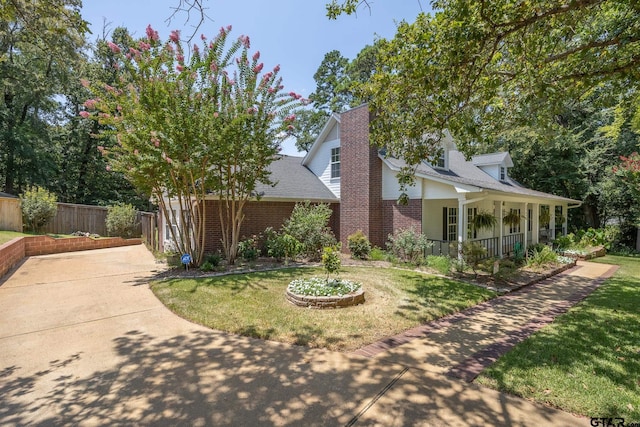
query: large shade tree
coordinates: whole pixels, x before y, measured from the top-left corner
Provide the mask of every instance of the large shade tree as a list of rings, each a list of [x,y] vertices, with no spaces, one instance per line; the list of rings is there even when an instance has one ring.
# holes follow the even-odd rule
[[[420,14],[414,23],[401,22],[394,40],[381,43],[377,70],[370,84],[364,87],[364,98],[371,99],[370,106],[376,117],[372,125],[374,143],[387,146],[387,154],[404,158],[411,164],[437,157],[443,130],[448,129],[455,135],[462,149],[468,153],[474,152],[476,142],[490,139],[512,123],[553,123],[569,102],[583,99],[601,84],[608,83],[613,91],[629,90],[637,85],[640,59],[640,9],[633,2],[613,0],[594,0],[521,2],[513,0],[443,0],[432,2],[435,15]],[[337,5],[353,6],[352,2],[341,2]],[[409,177],[412,171],[409,167],[404,175]]]
[[[278,66],[264,74],[259,52],[251,55],[249,38],[245,35],[227,44],[231,27],[223,28],[209,43],[203,35],[201,45],[192,45],[191,55],[188,59],[177,31],[172,32],[168,41],[162,43],[156,31],[149,26],[143,39],[119,43],[108,43],[118,60],[112,65],[120,71],[119,81],[113,85],[98,82],[86,83],[94,92],[95,98],[85,102],[86,109],[80,113],[85,118],[93,117],[109,128],[101,131],[102,136],[118,138],[111,149],[99,147],[109,159],[109,167],[123,174],[145,193],[152,194],[166,218],[171,218],[181,226],[171,232],[180,252],[192,254],[195,263],[199,264],[204,256],[205,221],[207,217],[205,198],[212,194],[219,202],[218,216],[222,232],[222,243],[228,262],[233,263],[236,257],[244,206],[255,194],[256,184],[269,182],[268,167],[278,153],[280,144],[292,127],[295,117],[289,113],[301,103],[300,96],[294,93],[284,94]]]

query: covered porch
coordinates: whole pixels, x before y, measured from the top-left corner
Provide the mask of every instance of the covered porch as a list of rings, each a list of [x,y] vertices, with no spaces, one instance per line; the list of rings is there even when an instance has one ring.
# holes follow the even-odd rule
[[[423,206],[422,231],[434,245],[427,250],[427,255],[446,255],[457,258],[463,242],[468,241],[477,242],[486,249],[485,258],[495,257],[499,258],[513,256],[517,250],[524,251],[531,245],[539,243],[549,243],[558,236],[567,234],[567,213],[570,208],[579,206],[579,204],[572,205],[568,199],[515,197],[504,194],[494,194],[485,191],[483,194],[463,193],[454,198],[426,198],[422,200]],[[478,226],[476,218],[480,216],[492,216],[494,224],[490,226]],[[507,216],[511,221],[502,220]]]

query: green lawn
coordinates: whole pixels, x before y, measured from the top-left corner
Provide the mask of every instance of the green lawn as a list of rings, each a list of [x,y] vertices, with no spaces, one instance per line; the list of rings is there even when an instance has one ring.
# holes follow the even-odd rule
[[[13,239],[17,237],[28,236],[29,234],[22,233],[13,231],[0,231],[0,245],[12,240]]]
[[[470,285],[417,272],[370,267],[366,268],[344,268],[340,277],[361,282],[364,288],[366,304],[340,309],[320,310],[296,307],[285,300],[285,289],[290,281],[297,278],[324,275],[320,268],[295,268],[276,271],[197,279],[176,279],[156,282],[152,284],[153,291],[168,307],[182,317],[211,328],[249,336],[314,347],[322,347],[337,350],[353,350],[380,339],[494,297],[495,293]]]
[[[640,422],[640,258],[607,256],[596,261],[621,266],[616,274],[590,296],[567,313],[516,347],[483,373],[478,379],[479,383],[588,417],[623,417],[627,423]]]

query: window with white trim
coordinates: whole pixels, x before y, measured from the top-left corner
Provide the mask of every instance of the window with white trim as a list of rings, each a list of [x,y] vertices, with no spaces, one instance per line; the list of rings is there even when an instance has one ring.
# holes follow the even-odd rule
[[[331,149],[331,178],[340,178],[340,147],[336,147]]]
[[[447,241],[458,241],[458,232],[457,228],[458,220],[458,209],[454,207],[452,208],[445,208],[446,215],[445,222],[444,220],[445,226],[444,235]]]
[[[506,179],[506,168],[504,167],[500,167],[500,180],[503,181]]]

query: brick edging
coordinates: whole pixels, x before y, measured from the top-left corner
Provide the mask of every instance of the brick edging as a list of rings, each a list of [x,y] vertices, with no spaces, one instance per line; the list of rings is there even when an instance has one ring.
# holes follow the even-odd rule
[[[38,255],[44,255],[68,252],[108,248],[141,244],[143,240],[139,238],[129,239],[124,239],[120,237],[113,237],[96,239],[85,237],[54,238],[46,235],[28,236],[18,237],[10,241],[0,245],[0,278],[6,274],[17,265],[26,257]]]
[[[565,313],[572,307],[583,300],[598,288],[618,270],[619,266],[611,266],[604,274],[597,278],[593,279],[589,285],[572,294],[564,300],[557,303],[543,313],[537,318],[530,321],[519,329],[507,334],[487,347],[477,352],[459,364],[450,369],[446,375],[461,379],[467,382],[471,382],[485,369],[495,362],[500,357],[510,350],[515,346],[545,326],[553,322],[555,318]]]

